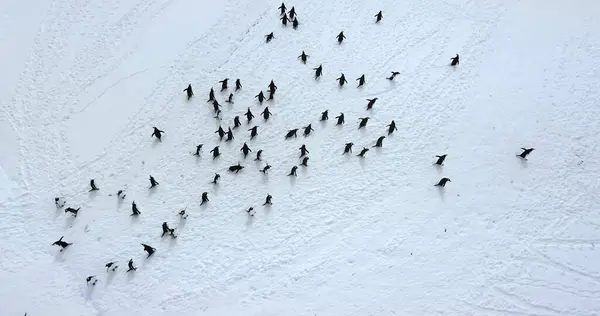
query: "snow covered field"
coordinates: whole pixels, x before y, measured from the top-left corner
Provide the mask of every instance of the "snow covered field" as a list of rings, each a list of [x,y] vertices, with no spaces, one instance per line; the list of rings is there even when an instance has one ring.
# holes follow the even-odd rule
[[[300,24],[297,30],[281,25],[277,1],[106,0],[18,1],[0,4],[0,283],[1,315],[291,315],[600,315],[600,193],[600,105],[600,1],[579,1],[347,0],[285,2],[288,8],[295,6]],[[237,114],[243,121],[232,142],[220,142],[214,131],[219,127],[207,98],[211,86],[223,108],[222,126],[226,129]],[[361,159],[355,155],[383,135],[392,119],[399,129]],[[273,79],[278,87],[275,99],[259,105],[254,96]],[[298,159],[301,144],[310,150],[308,167],[299,167],[297,178],[285,176]],[[310,136],[284,140],[287,130],[311,124],[315,130]],[[57,195],[81,210],[76,219],[53,205]],[[160,237],[163,221],[177,229],[178,238]],[[233,106],[224,102],[239,77],[244,88],[234,94]],[[150,137],[153,125],[165,131],[162,144]],[[62,237],[73,244],[63,252],[51,243]],[[157,252],[147,260],[140,242],[155,246]],[[520,147],[536,148],[526,161],[519,160]],[[227,167],[239,162],[246,168],[238,174],[226,172]],[[245,160],[239,149],[245,141],[254,152]],[[219,144],[223,155],[213,161],[208,150]],[[449,154],[442,168],[431,165],[439,154]],[[133,199],[143,213],[137,218],[129,216]],[[353,155],[341,155],[346,142],[355,142]],[[267,105],[274,115],[266,123],[259,114]],[[191,82],[195,95],[189,102],[182,90]],[[453,180],[443,189],[432,186],[444,176]],[[120,268],[107,274],[104,264],[117,260]],[[229,91],[220,92],[219,79],[231,79]],[[349,83],[340,89],[335,80],[343,71]],[[249,106],[256,117],[249,126],[243,115]],[[125,274],[127,261],[132,258],[139,270]],[[365,110],[367,98],[379,97],[372,111]],[[358,129],[358,117],[371,116],[365,129]],[[200,159],[191,154],[200,142],[205,145]],[[89,194],[89,179],[95,179],[100,191]],[[258,136],[251,141],[247,129],[258,124]],[[323,76],[315,81],[313,68],[323,64]],[[345,113],[345,126],[334,126],[338,113]],[[201,193],[207,191],[211,202],[199,207]],[[92,288],[84,280],[96,274],[100,282]],[[450,58],[459,53],[461,65],[449,67]],[[218,186],[209,183],[216,171],[223,176]],[[267,162],[273,166],[266,176],[257,171]],[[261,206],[267,194],[274,196],[272,207]],[[357,89],[355,78],[366,75],[366,85]],[[189,217],[181,221],[176,213],[186,206]],[[303,50],[310,56],[305,66],[297,57]],[[335,38],[341,30],[348,38],[339,46]],[[320,112],[329,109],[329,121],[319,122]],[[150,174],[161,184],[148,191]],[[113,195],[122,188],[128,196],[123,201]],[[257,150],[263,149],[263,162],[253,161]],[[402,72],[393,82],[385,79],[393,71]],[[382,9],[384,18],[376,25],[374,15]],[[253,205],[257,213],[252,218],[244,211]],[[276,37],[268,44],[263,37],[272,31]]]

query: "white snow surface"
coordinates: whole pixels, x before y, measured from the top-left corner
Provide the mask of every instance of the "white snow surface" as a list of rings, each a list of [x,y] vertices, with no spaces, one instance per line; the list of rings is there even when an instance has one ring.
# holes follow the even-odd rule
[[[347,0],[286,2],[288,9],[295,5],[300,25],[297,30],[280,25],[277,0],[93,0],[37,1],[4,1],[0,6],[0,238],[0,301],[3,315],[320,315],[600,315],[600,194],[600,106],[600,1],[579,1]],[[211,86],[223,108],[223,127],[231,126],[233,117],[240,114],[243,124],[231,143],[219,142],[211,103],[205,103]],[[371,147],[393,119],[399,129],[361,159],[355,155],[363,147]],[[259,105],[254,96],[272,80],[279,86],[274,100]],[[301,144],[309,149],[309,167],[299,167],[297,179],[286,175],[297,164]],[[312,123],[314,133],[284,141],[285,131]],[[54,206],[54,197],[65,197],[68,206],[82,208],[76,219]],[[163,221],[177,229],[178,238],[160,237]],[[233,106],[224,102],[238,77],[244,88],[235,93]],[[62,236],[74,244],[62,252],[50,244]],[[527,162],[518,158],[520,147],[535,147]],[[150,136],[153,125],[165,131],[162,144]],[[152,244],[158,251],[147,260],[140,243]],[[449,154],[443,167],[433,167],[434,155]],[[355,142],[354,155],[341,155],[345,142]],[[227,172],[227,167],[240,162],[245,168],[238,175]],[[136,219],[129,216],[133,199],[143,213]],[[245,160],[239,149],[245,141],[254,152]],[[213,161],[208,150],[219,144],[223,155]],[[243,115],[249,106],[257,118],[248,126]],[[343,71],[349,83],[340,90],[335,80]],[[219,79],[231,78],[229,91],[220,92]],[[274,116],[266,123],[259,114],[267,105]],[[182,90],[191,82],[195,95],[189,102]],[[358,117],[371,116],[366,128],[357,130]],[[452,180],[443,190],[433,186],[443,176]],[[104,264],[117,260],[118,271],[107,274]],[[130,257],[139,268],[134,273],[124,273]],[[379,97],[372,111],[366,111],[366,98]],[[323,77],[315,81],[313,68],[323,63]],[[250,141],[247,129],[258,124],[258,137]],[[338,113],[345,112],[346,124],[334,127]],[[216,171],[223,175],[219,186],[209,183]],[[211,202],[200,207],[200,194],[207,191]],[[205,145],[200,159],[191,154],[201,142]],[[310,56],[306,66],[296,58],[304,50]],[[462,57],[458,67],[448,66],[456,52]],[[94,274],[100,282],[92,288],[84,280]],[[366,85],[357,89],[355,79],[365,73]],[[261,206],[267,194],[273,195],[273,207]],[[87,193],[92,177],[101,191]],[[328,108],[330,121],[319,122],[320,113]],[[340,46],[334,37],[343,30],[347,38]],[[266,176],[258,172],[266,162],[273,166]],[[181,221],[176,213],[187,206],[188,218]],[[393,82],[384,79],[393,71],[402,72]],[[128,194],[122,202],[114,194],[121,188]],[[263,162],[253,161],[257,150],[263,149]],[[149,191],[149,175],[161,184]],[[376,25],[374,15],[381,9],[385,18]],[[263,37],[272,31],[276,37],[268,44]],[[257,213],[252,218],[244,211],[252,205]]]

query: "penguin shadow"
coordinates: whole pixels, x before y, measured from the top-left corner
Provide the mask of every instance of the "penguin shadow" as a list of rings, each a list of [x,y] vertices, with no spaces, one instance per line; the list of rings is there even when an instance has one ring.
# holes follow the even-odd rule
[[[119,209],[122,205],[124,201],[124,198],[118,197],[117,200],[117,206]]]
[[[86,301],[92,299],[92,295],[94,291],[95,286],[90,284],[88,284],[85,293],[85,297]]]
[[[301,173],[302,175],[306,175],[308,171],[307,172],[308,167],[306,166],[301,166]]]
[[[105,288],[109,286],[112,282],[115,276],[115,272],[113,271],[109,271],[107,274],[107,276],[105,284]]]
[[[54,220],[56,220],[62,212],[65,212],[62,209],[58,208],[57,208],[55,213],[54,216]]]
[[[220,189],[220,184],[218,183],[216,184],[214,184],[213,187],[213,191],[215,194],[219,194],[218,193]]]
[[[159,145],[159,143],[162,143],[162,141],[155,138],[152,145],[153,148]]]
[[[382,151],[382,147],[378,147],[372,146],[373,147],[375,152],[377,155],[381,154]]]
[[[64,255],[64,251],[67,249],[62,249],[58,251],[57,251],[54,256],[54,262],[64,262],[65,260]]]
[[[151,196],[155,194],[156,192],[156,187],[152,188],[149,188],[148,191],[148,196]]]
[[[135,278],[136,270],[131,270],[133,271],[126,272],[127,276],[127,281],[129,282],[133,280]]]
[[[70,228],[72,227],[74,222],[76,218],[75,216],[67,216],[65,220],[65,229]]]
[[[442,165],[444,164],[440,165],[433,163],[434,166],[437,172],[441,174],[443,170],[442,166],[444,166]]]
[[[176,238],[174,238],[170,236],[168,237],[169,239],[169,249],[172,249],[176,244]]]
[[[269,178],[267,174],[265,173],[263,173],[261,177],[261,183],[263,184],[267,184],[269,180]]]
[[[272,209],[272,205],[268,204],[264,205],[263,204],[264,211],[266,215],[269,215]]]
[[[252,227],[254,220],[254,216],[248,215],[247,214],[247,218],[245,224],[247,228]]]
[[[521,167],[524,169],[528,168],[528,161],[527,159],[519,158]]]
[[[359,158],[359,164],[363,170],[365,167],[365,159],[361,157],[357,157]]]
[[[295,187],[296,181],[296,177],[294,176],[288,176],[290,185],[291,187]]]
[[[180,218],[179,223],[177,228],[179,231],[183,230],[186,226],[186,221],[187,223],[186,219],[182,218]]]
[[[133,216],[129,216],[131,217],[130,221],[130,225],[133,225],[139,223],[139,216],[141,215],[135,215]]]
[[[437,188],[439,196],[442,201],[445,201],[445,191],[443,187],[439,186],[435,187]]]

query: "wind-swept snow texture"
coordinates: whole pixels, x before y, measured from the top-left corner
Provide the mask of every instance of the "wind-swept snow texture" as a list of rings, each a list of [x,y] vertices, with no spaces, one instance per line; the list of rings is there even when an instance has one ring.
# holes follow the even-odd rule
[[[537,1],[307,0],[286,3],[288,10],[295,5],[300,24],[297,30],[281,25],[277,1],[109,0],[34,1],[7,1],[0,5],[0,217],[0,301],[3,315],[218,315],[600,315],[600,282],[599,149],[600,1]],[[219,142],[211,103],[206,103],[211,86],[223,108],[223,127],[233,126],[232,117],[240,115],[243,123],[230,143]],[[254,96],[273,79],[278,87],[274,100],[259,105]],[[297,178],[286,176],[293,165],[298,165],[301,144],[310,151],[308,166],[299,168]],[[314,133],[284,141],[286,131],[313,123]],[[392,119],[399,129],[384,140],[382,149],[371,147]],[[65,197],[68,206],[82,208],[76,218],[54,206],[54,197]],[[179,238],[160,237],[163,221],[175,228]],[[224,103],[238,77],[244,88],[234,94],[234,104]],[[50,244],[61,237],[74,244],[62,252]],[[535,147],[527,162],[518,158],[520,147]],[[153,125],[165,131],[162,143],[150,137]],[[140,242],[158,249],[147,261]],[[431,165],[439,154],[449,154],[442,168]],[[208,151],[219,144],[223,155],[213,161]],[[191,82],[196,95],[188,102],[183,89]],[[355,142],[353,155],[341,155],[346,142]],[[248,126],[242,114],[250,107],[256,117]],[[334,79],[344,72],[349,83],[340,89]],[[259,115],[266,105],[274,114],[267,123]],[[246,160],[239,150],[245,141],[253,151]],[[138,218],[129,216],[133,199],[142,213]],[[444,189],[433,186],[442,176],[452,179]],[[119,269],[107,274],[104,264],[117,260]],[[95,274],[100,283],[88,288],[84,278]],[[239,162],[246,167],[236,175],[226,168]],[[220,92],[219,80],[229,77],[230,90]],[[345,112],[346,125],[336,127],[334,117]],[[357,129],[359,116],[372,118],[364,129]],[[100,191],[88,194],[89,180],[94,178]],[[134,273],[124,273],[129,259],[139,268]],[[315,81],[313,68],[323,64],[323,76]],[[149,191],[148,176],[152,175],[161,184]],[[367,98],[379,97],[372,110],[366,111]],[[250,141],[248,129],[258,124],[258,136]],[[461,65],[449,67],[450,58],[459,53]],[[191,155],[199,143],[205,144],[200,158]],[[328,108],[330,121],[319,122],[320,113]],[[211,201],[200,207],[200,195],[206,191]],[[358,89],[355,79],[365,73],[366,84]],[[272,207],[261,206],[267,194],[273,195]],[[303,50],[310,56],[305,66],[297,57]],[[209,184],[216,171],[222,175],[219,185]],[[334,38],[341,30],[347,37],[340,46]],[[180,220],[176,212],[187,207],[188,219]],[[363,160],[355,155],[364,147],[371,148]],[[263,162],[253,161],[258,149],[263,149]],[[393,71],[402,72],[393,82],[385,79]],[[382,9],[384,19],[376,25],[374,15]],[[265,175],[257,171],[267,163],[273,166]],[[114,195],[121,188],[128,195],[122,201]],[[276,37],[267,44],[264,36],[272,31]],[[252,218],[244,211],[253,205],[256,213]]]

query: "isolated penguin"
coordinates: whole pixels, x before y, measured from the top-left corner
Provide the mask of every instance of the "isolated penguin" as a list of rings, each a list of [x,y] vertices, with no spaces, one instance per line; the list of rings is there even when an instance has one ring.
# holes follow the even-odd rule
[[[168,222],[163,222],[162,225],[162,232],[163,230],[161,237],[164,237],[165,234],[169,234],[174,238],[178,237],[174,235],[174,233],[175,229],[170,229],[167,223]]]
[[[150,175],[149,180],[151,184],[150,188],[154,188],[156,185],[160,185],[159,184],[155,179],[154,177]]]
[[[341,87],[345,84],[343,83],[347,83],[347,79],[346,81],[345,76],[342,72],[341,74],[342,75],[338,78],[335,79],[339,82],[339,86]]]
[[[247,130],[251,132],[250,136],[250,140],[251,140],[258,135],[257,130],[258,126],[255,126]]]
[[[520,154],[516,156],[518,156],[522,158],[523,159],[527,160],[526,158],[534,149],[535,148],[530,148],[528,149],[524,148],[520,148],[524,151]]]
[[[208,98],[207,103],[215,100],[214,90],[212,87],[209,92],[209,100]]]
[[[188,100],[194,95],[193,92],[191,84],[189,84],[187,88],[183,90],[183,91],[187,93],[187,98]]]
[[[375,98],[371,99],[367,99],[365,100],[369,101],[367,105],[367,110],[373,109],[371,108],[373,107],[375,103],[378,99],[376,96]]]
[[[363,86],[365,82],[365,76],[364,74],[362,75],[358,78],[357,77],[356,81],[359,81],[358,86],[359,87]]]
[[[382,11],[379,11],[375,16],[376,18],[376,22],[374,23],[376,23],[380,22],[383,16],[382,13]]]
[[[69,212],[73,214],[74,217],[76,217],[80,208],[74,209],[76,208],[73,208],[69,207],[65,209],[65,213]]]
[[[267,43],[269,43],[274,37],[274,35],[272,31],[271,33],[270,33],[266,35],[265,34],[266,42]]]
[[[107,269],[107,273],[112,267],[112,271],[114,271],[119,267],[116,264],[116,262],[108,262],[105,266]]]
[[[344,117],[344,113],[342,113],[338,116],[336,116],[337,121],[336,125],[341,125],[345,123]]]
[[[221,177],[220,174],[216,173],[214,174],[216,175],[214,175],[212,183],[215,184],[217,184],[217,182],[220,178]]]
[[[153,255],[156,249],[146,244],[142,243],[141,244],[146,252],[148,253],[147,258],[148,258]]]
[[[304,157],[301,163],[301,165],[306,167],[307,166],[308,166],[309,157]]]
[[[215,146],[213,150],[212,150],[209,152],[213,154],[213,160],[217,158],[219,156],[220,156],[219,146]]]
[[[137,270],[137,266],[136,268],[133,263],[133,259],[130,259],[128,263],[128,271],[127,269],[126,273],[131,271],[135,271]]]
[[[288,176],[297,176],[297,171],[298,167],[297,166],[293,166],[291,169],[290,174],[289,172]]]
[[[218,82],[222,84],[221,87],[221,91],[225,91],[224,90],[228,89],[228,80],[230,79],[226,78]]]
[[[195,150],[194,156],[200,156],[200,151],[202,150],[203,144],[200,144],[196,146],[196,152]]]
[[[53,243],[52,245],[56,245],[62,248],[60,251],[62,252],[64,249],[71,245],[72,245],[72,243],[68,243],[64,241],[63,240],[64,236],[61,236],[61,238]]]
[[[445,187],[445,186],[447,182],[451,182],[452,181],[448,178],[445,178],[445,177],[441,179],[438,183],[433,186],[436,186]]]
[[[244,156],[244,158],[246,158],[250,151],[251,153],[252,151],[245,142],[244,143],[241,149],[239,150],[243,152]]]
[[[90,282],[92,282],[92,286],[97,285],[95,284],[99,281],[95,278],[95,275],[90,276],[86,277],[86,284],[90,285]]]
[[[310,135],[311,131],[314,131],[313,127],[312,129],[312,124],[310,124],[305,127],[304,126],[304,130],[303,134],[305,138],[306,137]]]
[[[452,58],[451,59],[451,66],[455,66],[459,64],[459,54],[456,54],[456,56]]]
[[[224,101],[227,103],[234,104],[233,100],[232,100],[234,95],[232,94],[234,93],[230,93],[229,98],[228,96],[228,100]]]
[[[268,106],[260,113],[262,114],[265,121],[269,121],[268,120],[272,114],[269,110]]]
[[[274,93],[278,88],[274,83],[274,82],[272,79],[268,86],[270,92]]]
[[[256,154],[256,159],[255,157],[254,161],[261,161],[261,157],[263,150],[258,150]]]
[[[338,34],[337,38],[338,44],[341,44],[344,39],[346,38],[343,31],[342,31]]]
[[[137,205],[134,200],[132,203],[132,214],[129,216],[136,216],[141,214],[141,213],[137,207]]]
[[[233,140],[234,138],[233,132],[231,128],[232,127],[229,127],[227,133],[226,131],[226,136],[227,136],[225,141],[227,142]]]
[[[395,76],[399,75],[401,73],[394,71],[393,71],[390,77],[387,77],[385,78],[391,81],[394,80]]]
[[[347,153],[352,153],[352,146],[355,145],[351,142],[345,144],[344,151],[342,155],[346,154]]]
[[[265,99],[264,94],[261,90],[256,96],[255,94],[255,98],[258,98],[259,104],[262,104],[264,100]]]
[[[297,133],[298,129],[293,129],[289,130],[285,136],[285,139],[291,138],[292,136],[296,138],[297,138]]]
[[[206,203],[209,202],[208,193],[209,192],[203,192],[201,198],[201,202],[200,206],[201,206]]]
[[[272,205],[272,197],[269,193],[266,197],[265,202],[264,201],[263,206],[269,204],[267,205]]]
[[[319,67],[312,69],[315,70],[315,79],[319,78],[322,74],[322,65],[319,66]]]
[[[371,117],[366,117],[362,118],[359,118],[360,121],[358,129],[365,127],[367,123],[370,118]]]
[[[266,174],[266,173],[271,167],[272,166],[267,163],[264,168],[258,171],[261,172],[265,174]]]
[[[242,85],[240,79],[236,79],[235,84],[236,86],[235,91],[242,89]]]
[[[301,151],[300,158],[304,156],[309,153],[311,153],[306,149],[306,145],[304,144],[298,149]]]
[[[301,60],[305,65],[307,61],[307,59],[309,56],[310,55],[306,55],[304,51],[302,51],[302,54],[296,58],[301,58]]]
[[[231,172],[235,172],[236,174],[244,168],[244,166],[241,166],[239,162],[237,165],[233,165],[229,167],[229,171]]]
[[[254,216],[255,214],[254,208],[252,207],[251,207],[245,211],[247,212],[249,216]]]
[[[388,129],[388,135],[391,135],[396,129],[397,131],[396,125],[394,120],[393,119],[389,125],[387,125]]]
[[[269,92],[269,96],[267,100],[268,101],[270,101],[274,99],[275,90],[274,92],[274,90],[270,90]]]
[[[226,133],[223,129],[222,126],[219,126],[218,130],[213,133],[218,133],[220,139],[221,141],[223,137],[224,137]]]
[[[234,119],[234,125],[233,129],[238,128],[240,125],[241,127],[241,124],[239,116],[235,116]]]
[[[372,147],[382,147],[383,143],[383,140],[387,137],[385,136],[380,136],[377,140],[375,145]]]
[[[277,8],[279,9],[281,13],[280,14],[282,15],[286,13],[286,7],[284,3],[282,2],[281,6]]]
[[[447,154],[442,154],[444,155],[437,155],[434,157],[438,158],[436,162],[434,164],[438,165],[442,165],[444,161],[447,156]]]
[[[362,158],[369,150],[368,148],[364,147],[361,151],[357,156]]]
[[[181,210],[178,214],[179,216],[180,214],[180,219],[185,220],[183,219],[187,219],[188,215],[186,215],[186,209]]]
[[[91,189],[88,191],[90,192],[99,190],[96,185],[95,182],[95,180],[93,179],[90,180],[90,185]]]
[[[325,110],[325,111],[321,113],[321,116],[320,121],[324,121],[328,120],[328,110]]]
[[[153,127],[153,132],[151,136],[155,136],[161,143],[162,141],[161,136],[162,138],[162,133],[166,133],[164,131],[160,130],[156,127]]]

